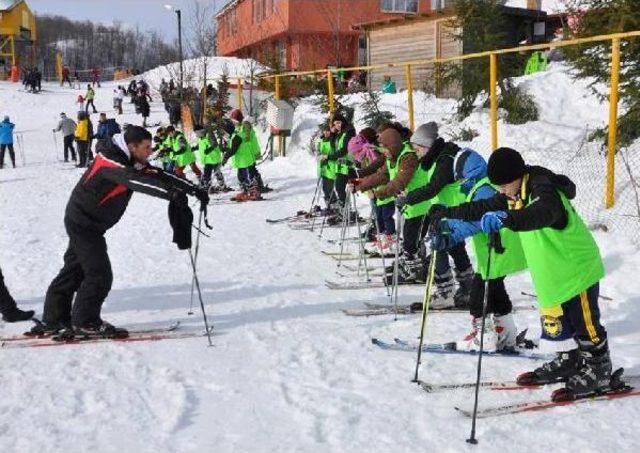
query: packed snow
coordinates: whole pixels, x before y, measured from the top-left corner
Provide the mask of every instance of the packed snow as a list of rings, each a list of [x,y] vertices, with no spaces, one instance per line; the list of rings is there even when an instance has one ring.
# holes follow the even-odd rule
[[[324,279],[337,280],[335,261],[319,252],[335,248],[324,239],[338,237],[337,229],[327,230],[321,240],[315,232],[290,230],[285,224],[268,225],[264,219],[283,217],[309,207],[316,183],[315,162],[307,148],[322,116],[308,100],[298,104],[289,156],[259,166],[267,183],[276,189],[261,202],[230,204],[216,197],[210,208],[211,238],[202,238],[198,265],[206,310],[215,327],[214,348],[202,337],[139,343],[122,343],[0,350],[0,452],[85,451],[108,452],[356,452],[565,451],[635,451],[640,440],[638,399],[599,402],[478,421],[478,447],[466,444],[471,422],[455,411],[454,406],[472,408],[472,389],[428,394],[411,382],[416,359],[413,353],[384,351],[371,344],[371,337],[415,339],[419,328],[419,316],[357,318],[345,316],[340,309],[363,307],[363,302],[386,303],[385,290],[335,291],[325,288]],[[68,240],[62,223],[66,200],[82,172],[61,161],[61,137],[52,134],[60,112],[74,113],[77,91],[46,83],[42,94],[26,94],[15,84],[0,82],[0,115],[10,115],[25,144],[18,152],[18,169],[0,169],[0,263],[7,284],[21,307],[41,312],[46,288],[59,269]],[[202,331],[202,319],[195,303],[193,316],[188,315],[192,275],[187,254],[173,246],[165,202],[135,194],[125,216],[106,236],[115,280],[102,314],[106,320],[120,326],[167,326],[179,320],[184,331]],[[521,126],[500,125],[501,142],[531,152],[552,147],[556,156],[574,149],[585,128],[602,125],[608,108],[587,94],[585,84],[573,82],[563,66],[520,80],[539,100],[542,116],[540,121]],[[624,366],[628,374],[640,374],[640,285],[636,279],[640,255],[627,236],[595,231],[608,270],[600,291],[614,300],[601,302],[603,318],[609,332],[614,366]],[[482,134],[469,144],[488,156],[488,114],[480,109],[459,126],[452,120],[455,102],[416,93],[417,122],[436,120],[446,136],[470,127]],[[467,382],[475,379],[476,357],[433,355],[424,353],[420,377],[433,383]],[[468,314],[431,313],[425,330],[428,343],[460,340],[469,330]],[[509,380],[540,362],[502,357],[486,357],[483,378]],[[513,392],[481,391],[480,407],[544,398],[550,389]],[[533,303],[521,291],[533,292],[527,273],[506,279],[516,307]],[[384,107],[406,121],[406,92],[383,97]],[[533,338],[540,333],[536,311],[522,310],[515,314],[519,329],[528,327]],[[96,106],[113,117],[110,82],[97,90]],[[401,288],[399,303],[421,300],[422,287]],[[141,124],[128,101],[118,121]],[[0,324],[0,336],[19,334],[30,326]],[[167,120],[161,104],[154,98],[150,122]],[[227,169],[226,179],[235,186],[235,176]],[[351,95],[345,102],[357,103],[360,95]],[[585,191],[592,181],[577,181]]]

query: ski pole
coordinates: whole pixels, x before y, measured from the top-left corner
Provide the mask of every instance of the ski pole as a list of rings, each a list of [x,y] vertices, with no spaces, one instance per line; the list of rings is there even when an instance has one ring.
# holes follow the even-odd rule
[[[191,249],[189,249],[189,254],[190,260],[192,267],[194,279],[199,298],[204,323],[206,332],[208,338],[209,346],[213,346],[211,338],[211,331],[213,328],[213,324],[210,330],[209,326],[206,313],[202,297],[201,290],[198,277],[197,278],[196,264],[194,258],[193,253]]]
[[[399,250],[400,246],[400,235],[402,230],[403,220],[402,209],[396,209],[396,245],[394,267],[393,271],[392,286],[392,294],[394,306],[394,320],[397,321],[398,307],[399,275],[399,262],[400,254]]]
[[[342,261],[344,249],[345,239],[346,233],[348,229],[350,210],[350,199],[351,198],[347,197],[344,202],[342,224],[341,228],[340,247],[340,253],[338,262],[336,267],[340,267],[342,265]]]
[[[316,199],[318,196],[319,189],[321,182],[322,178],[319,176],[317,180],[317,182],[313,197],[311,203],[310,210],[309,208],[308,213],[312,218],[312,223],[315,219],[315,218],[312,213],[316,212],[314,208],[316,204]],[[313,227],[313,223],[312,224],[312,229]]]
[[[383,250],[381,241],[379,239],[381,235],[380,230],[378,223],[378,213],[377,206],[375,200],[372,200],[371,222],[374,222],[375,227],[376,231],[376,235],[378,239],[378,249],[381,255],[383,272],[383,281],[387,295],[390,304],[393,303],[391,299],[392,295],[386,273],[386,262],[385,255]],[[397,318],[397,312],[396,315]]]
[[[437,254],[436,250],[432,254],[428,274],[423,301],[422,314],[419,343],[418,348],[416,365],[414,378],[412,382],[419,383],[419,369],[421,362],[422,346],[424,341],[424,337],[427,315],[432,294],[432,289],[435,272],[435,267]]]
[[[197,264],[197,262],[199,251],[199,246],[201,230],[201,226],[203,214],[203,211],[200,211],[199,219],[197,228],[198,234],[196,240],[195,255],[194,260]],[[195,277],[195,271],[192,277],[191,287],[190,303],[188,315],[193,315],[193,311],[192,311],[194,291]]]
[[[475,389],[474,404],[470,437],[466,441],[471,444],[477,444],[478,442],[475,436],[476,434],[476,425],[480,383],[484,341],[485,322],[487,313],[489,284],[490,271],[492,252],[495,248],[496,253],[503,253],[504,251],[500,243],[500,237],[498,232],[489,234],[487,262],[486,269],[486,276],[484,284],[484,290],[483,307],[481,328],[480,337],[480,350],[478,356],[477,372]]]
[[[58,145],[56,131],[53,131],[52,134],[53,134],[54,146],[54,155],[57,160],[57,158]]]
[[[363,261],[365,270],[366,281],[369,282],[371,281],[369,274],[365,248],[364,245],[364,241],[361,239],[359,242],[360,257],[358,265],[358,270],[360,267],[360,262]],[[356,196],[355,191],[352,195],[352,200],[354,208],[355,221],[358,237],[362,238],[362,234],[359,219],[359,215],[356,202]]]

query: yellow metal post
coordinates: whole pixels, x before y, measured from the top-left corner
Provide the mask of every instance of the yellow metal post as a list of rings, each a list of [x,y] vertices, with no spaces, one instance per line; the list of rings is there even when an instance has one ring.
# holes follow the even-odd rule
[[[498,131],[497,127],[498,111],[497,86],[497,75],[498,67],[496,54],[491,54],[490,57],[490,119],[491,143],[492,151],[495,151],[498,147]]]
[[[407,105],[409,117],[409,127],[412,131],[415,130],[414,112],[413,91],[412,74],[411,69],[411,65],[407,64],[406,67],[406,78],[407,96],[408,94],[407,101]]]
[[[15,66],[16,64],[16,58],[15,43],[15,39],[13,35],[12,34],[10,38],[11,40],[11,47],[12,65]]]
[[[615,158],[617,134],[617,117],[618,111],[619,89],[620,55],[620,39],[615,37],[612,41],[611,78],[610,87],[610,107],[609,114],[608,137],[607,168],[606,201],[606,209],[614,207],[615,171]]]
[[[237,104],[237,108],[242,111],[243,105],[243,93],[242,80],[238,78],[237,83],[237,99],[238,97]]]
[[[328,92],[329,112],[331,116],[334,112],[335,110],[334,99],[334,89],[333,76],[331,70],[327,70],[327,82]]]
[[[275,76],[275,98],[276,100],[280,100],[281,99],[280,86],[280,78],[279,76]]]

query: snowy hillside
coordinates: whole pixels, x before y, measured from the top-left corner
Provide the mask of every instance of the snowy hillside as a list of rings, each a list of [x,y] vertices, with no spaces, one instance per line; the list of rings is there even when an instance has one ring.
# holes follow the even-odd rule
[[[290,156],[260,166],[266,182],[277,189],[262,202],[232,205],[215,199],[210,207],[211,237],[200,242],[199,271],[206,308],[215,327],[214,348],[201,337],[137,343],[118,343],[0,350],[0,451],[24,453],[51,451],[82,452],[373,452],[548,451],[636,451],[640,438],[637,421],[640,417],[638,399],[597,402],[478,421],[479,446],[465,444],[471,423],[453,407],[471,408],[471,389],[428,394],[412,383],[415,354],[382,350],[371,344],[371,337],[414,339],[418,333],[419,316],[357,318],[345,316],[340,309],[363,307],[363,302],[386,303],[385,290],[333,291],[324,286],[324,279],[337,280],[335,261],[319,252],[334,247],[325,240],[339,236],[336,229],[327,230],[323,239],[308,231],[293,231],[284,224],[268,225],[264,219],[283,217],[309,207],[316,182],[315,162],[307,148],[322,116],[305,100],[297,107]],[[24,148],[18,152],[19,169],[0,169],[0,264],[7,284],[22,308],[34,308],[40,315],[46,288],[59,269],[67,242],[62,220],[67,199],[82,172],[61,161],[61,138],[55,143],[51,132],[61,111],[74,112],[77,92],[50,84],[38,96],[19,91],[17,85],[0,82],[0,115],[9,114],[23,136]],[[189,317],[191,274],[188,255],[173,246],[165,202],[135,194],[123,219],[106,235],[115,281],[103,313],[105,320],[121,326],[166,326],[178,320],[185,332],[201,332],[202,321],[197,310]],[[577,170],[579,190],[593,192],[593,213],[600,213],[602,162],[575,167],[573,156],[588,129],[602,125],[608,111],[561,67],[520,80],[536,96],[541,108],[541,121],[521,126],[500,125],[500,143],[523,150],[527,159],[546,159],[547,165]],[[608,270],[600,291],[614,300],[601,302],[603,318],[609,332],[614,366],[624,366],[629,374],[640,374],[640,284],[636,277],[640,256],[627,235],[595,231]],[[439,121],[446,136],[470,127],[482,134],[469,145],[488,155],[488,112],[480,110],[460,125],[451,121],[455,103],[416,93],[417,122]],[[475,378],[476,360],[472,356],[424,354],[420,377],[434,383],[468,382]],[[534,339],[540,332],[537,312],[527,309],[533,301],[520,292],[533,292],[529,276],[523,273],[506,281],[517,310],[516,323]],[[427,324],[427,343],[460,340],[469,330],[469,315],[461,313],[431,313]],[[538,365],[539,361],[505,357],[486,357],[483,378],[507,380]],[[513,392],[482,390],[480,408],[547,397],[549,389]],[[405,93],[384,96],[384,107],[406,121]],[[97,90],[96,106],[112,115],[110,83]],[[420,300],[423,288],[401,288],[400,304]],[[16,335],[31,326],[0,324],[0,336]],[[167,120],[162,106],[154,99],[151,122]],[[128,101],[120,121],[140,124]],[[232,170],[224,170],[229,182],[237,185]],[[352,95],[348,102],[357,104],[359,95]]]

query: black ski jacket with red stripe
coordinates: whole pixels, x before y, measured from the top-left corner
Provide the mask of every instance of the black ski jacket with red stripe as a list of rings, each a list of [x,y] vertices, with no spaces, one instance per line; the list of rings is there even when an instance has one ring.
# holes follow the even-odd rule
[[[186,180],[151,166],[136,168],[131,157],[110,139],[99,140],[96,146],[96,158],[83,175],[71,194],[65,213],[65,224],[70,224],[98,233],[103,233],[117,223],[125,212],[133,191],[141,192],[156,197],[170,200],[180,193],[195,194],[196,186]]]

